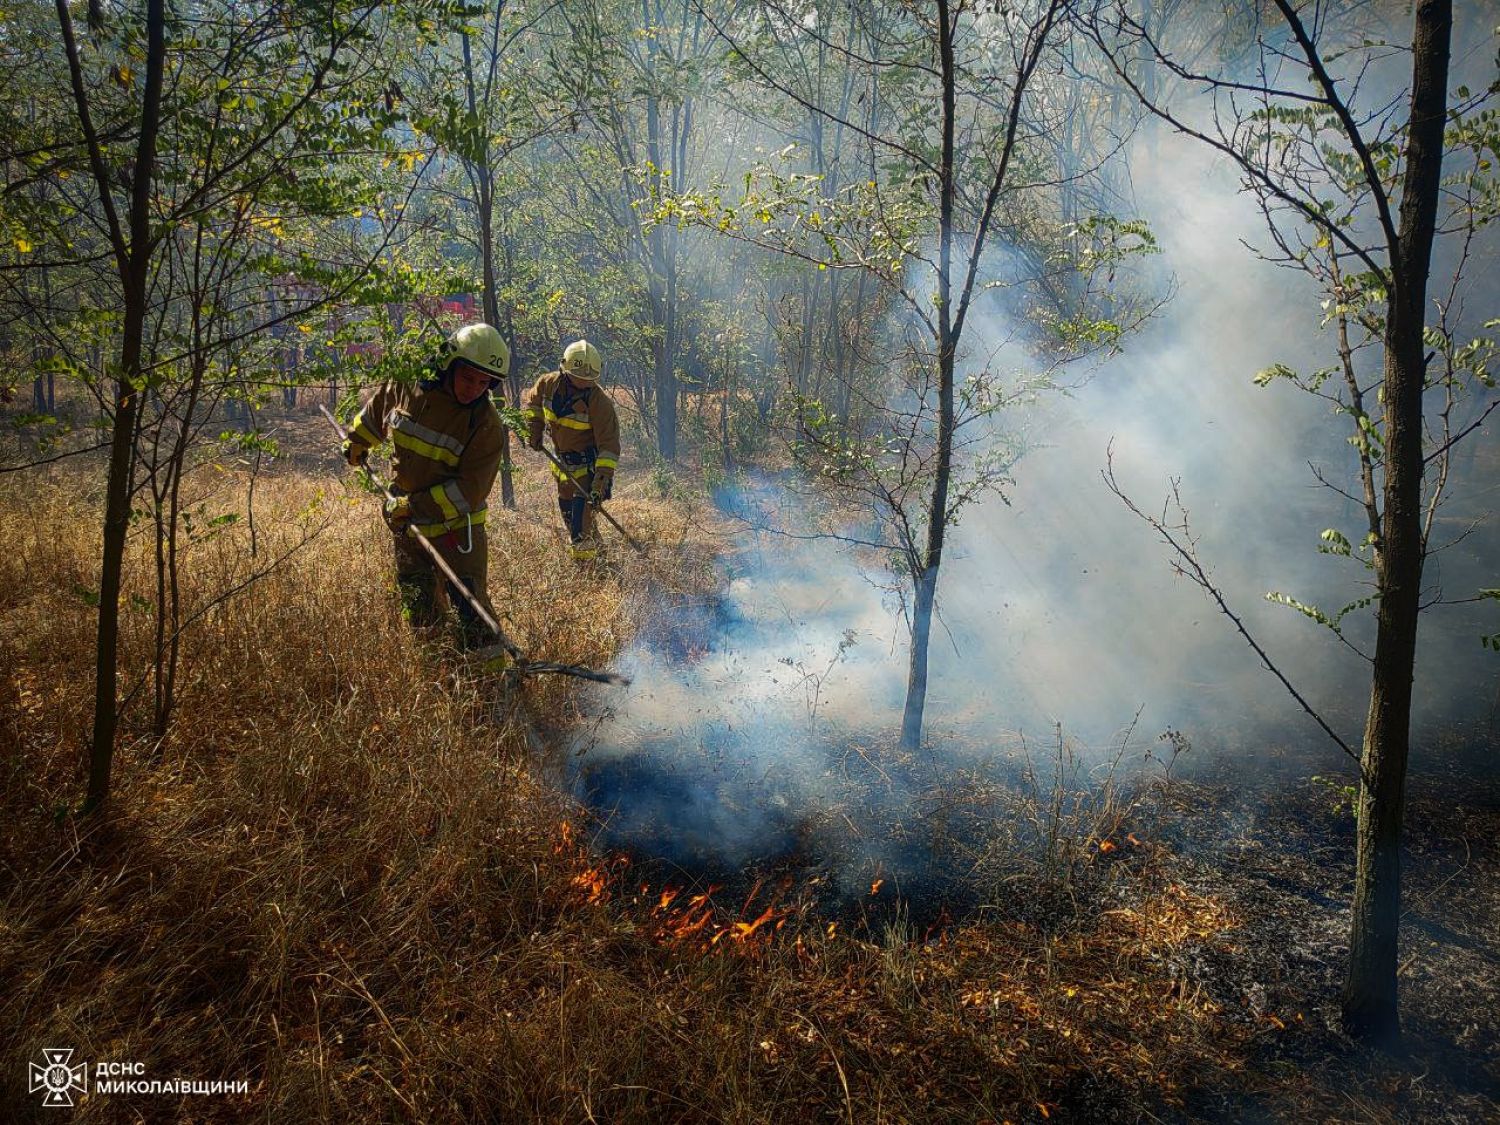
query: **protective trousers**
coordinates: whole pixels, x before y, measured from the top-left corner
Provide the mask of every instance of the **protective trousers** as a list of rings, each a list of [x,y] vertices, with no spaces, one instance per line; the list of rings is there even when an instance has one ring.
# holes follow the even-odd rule
[[[394,548],[398,586],[404,615],[413,626],[433,626],[442,622],[445,600],[457,612],[460,628],[460,643],[468,648],[490,643],[490,632],[464,596],[439,572],[426,551],[409,534],[394,535]],[[487,596],[488,545],[484,527],[474,526],[463,532],[449,532],[430,541],[468,589],[493,618],[495,612]]]
[[[575,560],[589,560],[598,556],[599,538],[596,528],[596,510],[587,500],[593,485],[593,474],[591,468],[581,476],[565,478],[556,473],[559,505],[565,527],[569,534],[571,554]]]

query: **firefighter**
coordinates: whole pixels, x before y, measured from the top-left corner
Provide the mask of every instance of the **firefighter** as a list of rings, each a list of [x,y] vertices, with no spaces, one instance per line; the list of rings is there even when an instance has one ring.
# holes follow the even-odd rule
[[[393,534],[397,581],[404,615],[414,626],[433,626],[441,620],[444,593],[460,618],[460,645],[473,646],[486,641],[486,628],[466,598],[438,574],[428,554],[410,538],[409,529],[431,541],[474,597],[494,616],[486,589],[488,553],[485,525],[488,495],[508,450],[507,432],[491,395],[510,368],[509,348],[496,328],[484,323],[461,327],[446,339],[429,377],[416,384],[386,381],[370,396],[354,419],[343,452],[351,466],[364,465],[370,449],[390,437],[393,502],[386,502],[385,518]]]
[[[542,375],[530,389],[525,406],[528,418],[528,445],[535,450],[541,450],[544,429],[563,468],[550,465],[557,482],[559,506],[569,536],[571,556],[577,561],[596,558],[599,540],[595,526],[595,509],[590,501],[609,500],[620,451],[617,415],[608,394],[599,386],[604,361],[598,349],[586,340],[578,340],[565,348],[560,369]]]

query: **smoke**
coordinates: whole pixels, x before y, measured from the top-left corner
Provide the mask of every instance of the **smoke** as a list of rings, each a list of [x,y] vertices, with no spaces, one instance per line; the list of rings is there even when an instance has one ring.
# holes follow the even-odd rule
[[[848,888],[880,870],[930,878],[933,840],[908,831],[943,775],[1005,774],[1020,742],[1046,741],[1057,725],[1102,759],[1132,730],[1136,756],[1170,728],[1252,773],[1265,769],[1267,746],[1294,746],[1299,777],[1341,759],[1204,594],[1172,571],[1168,549],[1111,494],[1100,477],[1111,451],[1119,482],[1143,509],[1177,518],[1167,500],[1177,480],[1200,556],[1235,612],[1291,680],[1352,746],[1358,744],[1368,690],[1373,631],[1368,611],[1350,614],[1344,639],[1263,596],[1275,590],[1331,612],[1368,594],[1369,575],[1356,562],[1317,551],[1320,531],[1333,526],[1359,541],[1363,511],[1314,479],[1309,462],[1357,492],[1346,420],[1283,382],[1258,388],[1254,374],[1277,362],[1308,372],[1334,363],[1333,334],[1320,326],[1320,295],[1305,275],[1257,259],[1244,245],[1266,245],[1264,219],[1231,170],[1194,140],[1164,134],[1135,145],[1131,168],[1138,214],[1150,222],[1177,287],[1174,300],[1114,358],[1064,392],[1008,414],[1000,424],[1027,436],[1014,487],[964,512],[942,564],[925,728],[933,749],[919,769],[891,761],[907,680],[906,628],[880,560],[831,539],[799,540],[746,530],[724,562],[720,601],[677,622],[695,655],[639,643],[619,662],[636,686],[606,703],[572,759],[574,791],[605,816],[607,838],[693,868],[735,868],[818,846]],[[1499,701],[1496,657],[1478,646],[1484,609],[1436,607],[1423,618],[1415,694],[1414,767],[1430,762],[1443,727],[1456,721],[1494,725]],[[1495,581],[1495,424],[1459,458],[1435,539],[1481,521],[1467,539],[1430,565],[1427,584],[1457,598]],[[1013,325],[994,307],[976,309],[966,361],[1028,369]],[[795,514],[798,498],[771,480],[750,480],[720,495],[726,511],[760,505]],[[1476,323],[1500,310],[1491,278],[1472,300]]]
[[[792,541],[748,532],[723,564],[723,592],[713,607],[688,611],[667,641],[638,643],[617,666],[635,681],[629,692],[609,699],[601,724],[580,743],[574,788],[606,817],[610,837],[688,866],[735,868],[763,857],[790,853],[822,811],[849,801],[848,771],[832,758],[849,754],[849,739],[887,727],[903,686],[903,652],[893,644],[896,622],[881,595],[847,553],[830,540]],[[780,502],[791,497],[771,484],[724,492],[722,502],[744,512],[750,500]]]
[[[1252,744],[1270,735],[1309,743],[1323,738],[1200,589],[1171,571],[1169,549],[1106,488],[1100,474],[1111,458],[1120,484],[1143,510],[1176,521],[1175,481],[1203,562],[1245,625],[1316,708],[1357,746],[1369,681],[1369,665],[1328,630],[1263,596],[1275,590],[1331,613],[1368,594],[1371,576],[1358,562],[1317,551],[1323,529],[1335,526],[1357,543],[1363,532],[1363,509],[1317,482],[1311,464],[1333,483],[1358,491],[1347,419],[1333,415],[1330,404],[1279,382],[1259,388],[1252,377],[1276,362],[1307,373],[1335,362],[1333,332],[1321,327],[1321,295],[1307,276],[1254,257],[1244,246],[1266,244],[1262,217],[1226,167],[1190,139],[1167,135],[1138,157],[1132,170],[1139,211],[1157,233],[1178,289],[1165,313],[1071,394],[1042,399],[1020,423],[1036,446],[1018,467],[1009,506],[988,503],[957,528],[943,573],[942,612],[952,643],[934,650],[933,669],[947,705],[931,708],[937,722],[1025,725],[1058,721],[1090,743],[1102,743],[1141,708],[1140,730],[1174,728],[1207,736],[1230,729]],[[1415,703],[1418,741],[1444,720],[1484,718],[1494,710],[1497,668],[1478,642],[1482,620],[1457,608],[1437,607],[1424,617]],[[1497,540],[1481,447],[1493,441],[1493,431],[1473,437],[1449,485],[1453,500],[1433,539],[1484,520],[1467,541],[1434,561],[1427,581],[1453,597],[1492,582]],[[1348,644],[1373,653],[1371,614],[1353,612],[1343,627]],[[980,328],[984,338],[1004,340],[1011,328],[1003,322]]]

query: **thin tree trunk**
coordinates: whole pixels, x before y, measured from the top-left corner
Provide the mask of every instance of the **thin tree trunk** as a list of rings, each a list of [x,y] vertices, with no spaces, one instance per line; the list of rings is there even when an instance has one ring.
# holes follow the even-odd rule
[[[148,0],[146,7],[146,53],[140,131],[133,167],[127,232],[120,225],[113,199],[111,180],[92,123],[88,97],[67,0],[57,0],[56,7],[69,65],[74,102],[89,150],[91,167],[106,216],[122,288],[122,339],[115,391],[115,404],[104,521],[96,650],[96,687],[85,813],[98,809],[108,796],[117,726],[117,667],[121,576],[128,523],[134,444],[139,419],[140,393],[136,386],[140,378],[146,314],[147,280],[153,252],[149,212],[158,134],[165,51],[164,0]]]
[[[903,750],[914,753],[920,748],[928,683],[928,655],[932,617],[935,606],[937,573],[935,569],[916,575],[912,621],[912,636],[909,660],[908,683],[903,713],[900,743]]]
[[[731,358],[727,347],[722,354],[723,367],[720,390],[719,428],[723,467],[728,470],[732,469],[734,461],[731,447],[730,426],[730,403],[738,381],[734,378],[738,365],[738,358]]]
[[[154,542],[156,580],[156,622],[153,667],[153,732],[159,739],[165,732],[166,723],[164,701],[166,686],[167,590],[168,574],[167,545],[168,537],[165,486],[159,488],[157,478],[160,468],[154,464],[149,468],[149,479],[152,496],[155,533]]]
[[[1413,88],[1407,153],[1385,341],[1384,399],[1387,419],[1384,506],[1378,561],[1380,592],[1375,660],[1364,744],[1357,827],[1357,851],[1349,965],[1343,996],[1343,1021],[1349,1032],[1382,1042],[1395,1042],[1400,1032],[1396,976],[1400,910],[1400,849],[1423,553],[1421,533],[1422,413],[1425,367],[1422,333],[1441,172],[1452,7],[1451,0],[1423,0],[1417,5],[1413,47]]]
[[[508,387],[511,406],[518,407],[521,402],[522,389],[520,372],[521,366],[519,347],[512,308],[508,304],[504,314],[504,326],[497,324],[496,327],[501,329],[511,350],[511,366],[508,378]],[[514,277],[514,246],[509,225],[502,226],[501,245],[504,257],[504,265],[508,277]]]
[[[479,169],[480,183],[481,227],[485,322],[498,329],[501,324],[499,308],[493,245],[493,184],[488,166]],[[508,430],[502,430],[502,453],[500,471],[502,503],[505,508],[515,510],[515,493],[510,461]]]
[[[861,271],[856,287],[853,306],[839,332],[837,375],[840,392],[839,414],[841,424],[846,434],[852,436],[857,432],[852,416],[855,352],[855,342],[858,338],[866,304],[866,293],[869,274],[865,271]]]
[[[795,386],[799,396],[807,395],[811,386],[812,362],[812,331],[814,316],[815,287],[811,279],[805,272],[801,279],[801,319],[796,380]]]
[[[181,590],[178,545],[178,532],[181,516],[181,486],[196,407],[200,397],[207,358],[200,354],[193,359],[194,369],[178,437],[168,467],[168,512],[165,549],[166,567],[166,604],[159,600],[158,661],[164,660],[163,690],[159,692],[153,732],[159,739],[165,737],[175,708],[175,687],[180,655],[181,613]],[[161,644],[161,624],[169,625],[170,633],[164,653]],[[195,324],[195,346],[202,347]],[[253,523],[252,525],[252,559],[254,555]]]
[[[678,398],[679,390],[675,367],[675,359],[678,348],[677,303],[677,268],[674,249],[662,255],[666,276],[664,312],[664,338],[659,355],[656,394],[658,409],[658,438],[660,455],[667,461],[675,461],[678,423]]]
[[[951,297],[952,231],[955,187],[954,173],[955,80],[953,42],[948,0],[938,0],[939,50],[942,85],[942,144],[940,179],[937,364],[939,403],[936,466],[928,513],[927,539],[921,567],[914,576],[916,582],[907,695],[902,722],[901,747],[909,753],[920,749],[928,679],[928,650],[938,577],[945,538],[954,420],[953,376],[955,362]]]
[[[498,302],[497,283],[494,256],[494,198],[492,169],[490,163],[490,146],[486,138],[470,171],[476,191],[475,203],[479,221],[481,258],[483,278],[484,321],[498,330],[501,324]],[[468,106],[472,119],[480,121],[469,31],[463,30],[461,38]],[[502,503],[505,508],[514,510],[515,496],[509,457],[508,430],[503,429],[500,469]]]

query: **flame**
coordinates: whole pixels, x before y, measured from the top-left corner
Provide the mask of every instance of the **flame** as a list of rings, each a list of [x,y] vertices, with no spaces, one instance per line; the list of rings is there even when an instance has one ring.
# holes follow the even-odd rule
[[[1099,842],[1098,848],[1101,854],[1107,854],[1117,849],[1117,845],[1109,840],[1104,840]]]
[[[617,854],[595,863],[589,849],[580,842],[571,823],[563,820],[559,825],[559,839],[552,849],[555,855],[571,855],[580,869],[570,878],[570,885],[582,892],[588,904],[595,905],[609,898],[612,883],[621,878],[629,863],[627,856]]]
[[[748,923],[742,921],[734,923],[733,934],[734,940],[742,942],[749,938],[765,923],[772,920],[776,914],[776,907],[768,906],[765,911],[752,922]]]
[[[674,938],[681,940],[691,937],[701,932],[707,925],[713,916],[711,908],[704,908],[695,919],[691,913],[686,914],[681,918],[668,926],[668,930]]]
[[[764,878],[758,878],[747,896],[745,901],[741,909],[741,914],[747,914],[750,908],[751,904],[755,899],[764,885]]]
[[[749,907],[762,891],[764,882],[756,882],[736,919],[713,900],[722,887],[716,884],[682,899],[682,888],[667,886],[652,900],[651,913],[657,917],[655,935],[658,940],[675,943],[702,942],[702,950],[731,949],[748,954],[765,946],[794,913],[794,908],[772,899],[752,918]]]
[[[573,876],[571,884],[584,892],[589,905],[597,904],[606,898],[608,891],[608,871],[602,867],[590,867]]]
[[[1137,847],[1142,846],[1142,842],[1136,837],[1134,833],[1129,833],[1126,838],[1129,843]]]
[[[877,878],[871,883],[870,895],[874,896],[879,892],[885,880],[882,878]]]
[[[720,888],[713,886],[706,891],[689,896],[685,907],[673,910],[672,905],[681,894],[681,888],[665,887],[658,898],[654,913],[665,916],[659,926],[658,932],[660,936],[679,941],[690,939],[701,933],[709,924],[713,917],[711,895]]]

